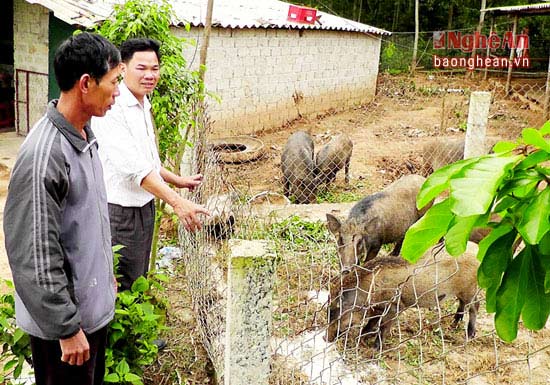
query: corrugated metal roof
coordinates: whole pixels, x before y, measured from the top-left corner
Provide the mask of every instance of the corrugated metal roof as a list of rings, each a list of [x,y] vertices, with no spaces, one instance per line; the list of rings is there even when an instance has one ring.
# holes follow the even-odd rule
[[[28,3],[35,4],[39,4],[52,11],[56,17],[71,25],[75,25],[82,26],[87,28],[91,27],[98,22],[105,20],[112,12],[115,1],[109,0],[108,1],[102,0],[97,1],[93,0],[26,0]]]
[[[390,35],[390,32],[377,28],[323,12],[317,11],[319,21],[313,25],[291,22],[287,21],[289,3],[276,0],[214,0],[213,19],[213,26],[228,28],[283,28],[336,30],[357,32],[382,35]],[[54,12],[55,16],[69,24],[89,27],[107,18],[112,11],[114,4],[124,2],[123,0],[25,0],[30,3],[42,5]],[[179,25],[187,22],[194,26],[203,26],[205,22],[207,0],[169,0],[176,14],[174,24]]]
[[[496,7],[484,9],[487,13],[491,13],[495,15],[514,14],[546,14],[550,13],[550,3],[540,3],[536,4],[522,5],[510,6]]]
[[[287,21],[289,3],[275,0],[214,0],[213,25],[229,28],[282,28],[315,29],[350,31],[374,34],[389,35],[390,32],[323,12],[317,11],[319,21],[312,25]],[[204,25],[207,2],[198,0],[173,0],[172,4],[179,20],[184,20],[195,26]]]

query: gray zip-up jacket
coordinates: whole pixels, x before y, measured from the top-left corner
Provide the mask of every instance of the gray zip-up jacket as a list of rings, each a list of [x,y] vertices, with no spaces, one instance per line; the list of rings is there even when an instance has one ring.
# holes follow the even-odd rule
[[[84,140],[75,129],[56,109],[57,101],[51,101],[48,106],[47,113],[32,129],[20,149],[10,180],[6,206],[4,212],[4,231],[6,248],[16,290],[16,323],[26,332],[41,339],[55,340],[72,336],[81,328],[87,333],[92,333],[107,325],[114,315],[115,293],[110,231],[106,196],[100,160],[98,156],[96,139],[89,127],[84,127],[89,141]]]

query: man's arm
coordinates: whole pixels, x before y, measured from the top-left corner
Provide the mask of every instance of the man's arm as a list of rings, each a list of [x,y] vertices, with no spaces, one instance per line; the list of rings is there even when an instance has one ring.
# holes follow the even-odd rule
[[[158,198],[164,201],[172,207],[187,231],[194,231],[199,230],[202,224],[197,214],[201,214],[210,215],[207,209],[188,200],[181,197],[178,193],[173,190],[153,171],[149,173],[146,177],[142,179],[141,187]]]
[[[194,188],[199,186],[202,182],[203,178],[202,174],[198,174],[186,177],[187,176],[179,176],[166,169],[167,168],[162,167],[160,171],[160,175],[164,181],[173,185],[179,188],[187,188],[192,191]]]
[[[82,332],[80,325],[81,320],[78,310],[69,293],[69,280],[65,271],[66,260],[63,248],[60,243],[63,203],[68,190],[68,176],[57,138],[49,142],[45,141],[34,143],[31,138],[28,145],[22,148],[12,175],[4,215],[4,229],[6,248],[17,294],[34,322],[48,339],[61,340],[70,339]],[[83,352],[89,349],[84,335],[84,341],[80,339],[76,350]],[[68,353],[68,362],[79,362],[78,358]],[[46,128],[42,128],[48,135],[54,135]],[[39,164],[42,172],[35,172]]]

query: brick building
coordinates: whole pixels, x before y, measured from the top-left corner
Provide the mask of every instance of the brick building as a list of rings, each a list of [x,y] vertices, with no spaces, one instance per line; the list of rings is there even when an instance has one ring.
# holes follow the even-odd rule
[[[220,97],[221,103],[209,102],[209,112],[214,124],[214,133],[221,135],[250,133],[279,126],[301,115],[320,113],[330,109],[341,109],[368,101],[374,97],[378,70],[381,38],[389,32],[318,11],[318,21],[312,25],[287,21],[289,3],[273,0],[225,0],[214,2],[213,27],[207,56],[206,88]],[[18,132],[25,134],[43,112],[48,99],[57,97],[58,92],[51,67],[52,56],[58,44],[76,28],[89,27],[109,16],[113,0],[13,0],[14,47],[14,75],[16,86],[16,124]],[[197,41],[197,47],[186,47],[183,53],[191,67],[197,68],[207,1],[193,0],[180,0],[172,2],[176,14],[173,31],[176,35]],[[181,27],[186,22],[191,24],[190,30]]]

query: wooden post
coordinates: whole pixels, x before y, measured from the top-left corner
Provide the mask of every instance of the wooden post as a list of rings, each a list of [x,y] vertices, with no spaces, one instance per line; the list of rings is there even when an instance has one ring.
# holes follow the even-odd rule
[[[413,55],[411,63],[411,74],[414,74],[415,72],[417,57],[418,48],[419,34],[419,0],[415,0],[415,31],[414,40]]]
[[[470,97],[468,117],[464,151],[464,159],[484,155],[486,152],[486,145],[485,140],[489,109],[491,102],[491,93],[478,91],[479,92],[472,92]]]
[[[491,17],[491,22],[490,27],[489,38],[490,38],[494,30],[495,24],[494,17]],[[487,80],[488,74],[488,66],[485,66],[483,80]],[[490,57],[490,46],[491,45],[487,44],[486,53],[486,58]]]
[[[224,385],[268,385],[270,370],[270,341],[272,325],[272,291],[274,276],[274,257],[270,250],[270,244],[266,241],[229,240],[231,254],[228,268],[228,305],[227,309],[224,380]]]
[[[480,17],[478,25],[476,29],[477,34],[480,34],[483,27],[485,16],[486,0],[482,0],[482,2],[480,12]],[[477,42],[474,38],[474,46],[472,50],[471,57],[474,60],[477,53],[477,49],[476,44]],[[468,72],[467,73],[467,78],[472,77],[475,70],[475,67],[472,71]]]
[[[198,123],[193,127],[187,127],[186,135],[182,135],[184,139],[193,144],[184,151],[180,164],[180,175],[193,175],[200,169],[200,165],[194,165],[194,152],[198,147],[205,148],[205,136],[198,133],[195,127],[199,127]],[[205,106],[204,99],[205,89],[204,85],[206,68],[207,52],[211,33],[212,19],[214,0],[208,0],[203,37],[203,39],[200,50],[200,63],[199,70],[201,101],[197,107],[200,111],[198,112],[205,115]],[[186,197],[190,196],[187,191],[182,194]]]
[[[200,65],[199,72],[202,83],[204,81],[205,65],[206,65],[207,53],[211,31],[212,21],[213,8],[214,0],[208,0],[207,7],[207,11],[205,21],[204,33],[203,35],[204,39],[200,51]]]
[[[549,113],[550,105],[550,56],[549,58],[549,63],[547,76],[545,93],[544,102],[544,112],[543,117],[546,122],[550,117],[550,111]]]
[[[515,46],[517,29],[518,21],[518,15],[514,14],[513,28],[512,33],[512,46],[510,50],[509,63],[505,92],[505,95],[508,96],[511,90],[511,82],[513,66],[512,67],[513,60],[515,56]]]

